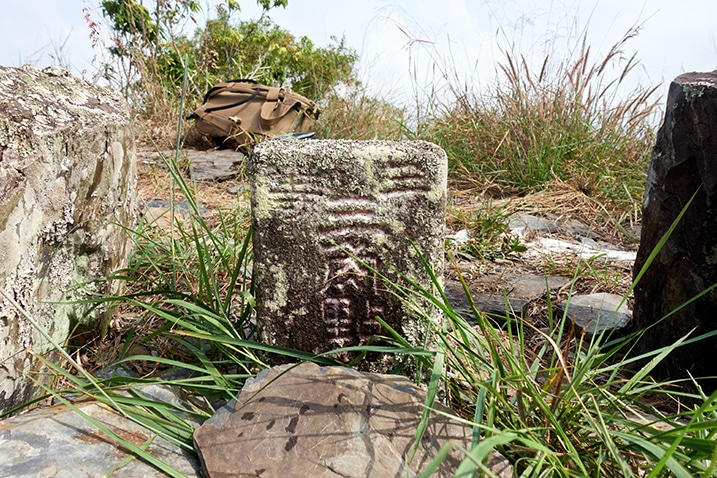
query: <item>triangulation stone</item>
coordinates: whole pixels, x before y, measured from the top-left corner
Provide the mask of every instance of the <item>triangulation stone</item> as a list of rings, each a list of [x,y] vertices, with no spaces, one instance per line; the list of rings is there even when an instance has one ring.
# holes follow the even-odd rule
[[[378,276],[405,285],[402,275],[429,289],[433,286],[416,248],[438,276],[443,277],[447,164],[445,152],[434,144],[422,141],[274,140],[262,143],[255,148],[250,165],[254,243],[254,272],[257,318],[265,341],[271,344],[317,353],[365,343],[376,334],[388,335],[374,317],[379,316],[414,343],[422,339],[430,311],[423,317],[392,294],[390,286]],[[351,358],[352,354],[342,354],[341,359]]]

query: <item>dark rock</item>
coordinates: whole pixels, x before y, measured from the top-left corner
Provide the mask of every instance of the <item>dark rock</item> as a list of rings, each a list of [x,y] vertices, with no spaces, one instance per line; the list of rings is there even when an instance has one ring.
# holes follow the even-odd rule
[[[247,382],[238,397],[195,431],[195,446],[200,456],[203,472],[210,478],[233,476],[272,478],[291,476],[304,477],[397,477],[414,476],[422,471],[447,440],[470,449],[472,429],[451,418],[452,410],[438,404],[433,405],[441,414],[433,413],[415,456],[411,459],[417,426],[422,416],[425,393],[405,377],[357,372],[345,367],[323,367],[310,363],[298,365],[283,365],[261,373],[255,380]],[[489,457],[488,466],[499,477],[513,477],[512,467],[502,455],[494,451]],[[433,476],[452,476],[463,457],[455,448]]]
[[[636,352],[643,353],[672,344],[687,334],[693,337],[713,331],[717,328],[717,293],[711,292],[690,303],[692,298],[717,282],[717,70],[709,73],[687,73],[676,78],[670,85],[664,122],[659,130],[649,169],[645,194],[641,240],[634,270],[636,276],[673,222],[694,195],[694,200],[682,219],[635,288],[634,329],[646,331],[637,345]],[[711,359],[717,347],[717,336],[678,349],[655,368],[654,375],[664,380],[717,375],[717,362]],[[717,386],[715,381],[703,381],[708,393]]]

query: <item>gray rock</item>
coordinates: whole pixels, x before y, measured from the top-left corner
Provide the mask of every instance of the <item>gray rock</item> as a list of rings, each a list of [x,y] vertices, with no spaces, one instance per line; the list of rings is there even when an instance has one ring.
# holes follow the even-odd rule
[[[165,167],[165,162],[177,159],[180,165],[188,164],[190,179],[197,181],[222,181],[234,178],[240,173],[247,156],[238,151],[228,149],[220,150],[215,149],[207,150],[181,149],[178,155],[176,151],[161,151],[144,148],[139,148],[137,155],[140,161],[149,164]]]
[[[116,92],[73,77],[58,66],[40,70],[26,66],[21,68],[0,67],[0,227],[0,284],[25,312],[27,317],[5,299],[0,300],[0,413],[33,398],[36,389],[23,375],[39,371],[40,365],[29,351],[39,355],[47,354],[53,347],[31,324],[27,316],[37,319],[57,343],[65,343],[74,326],[96,324],[98,320],[109,320],[113,310],[79,302],[90,297],[121,294],[122,281],[92,281],[126,267],[133,243],[127,231],[136,223],[136,173],[134,132],[127,105]]]
[[[591,230],[588,226],[581,222],[577,220],[573,219],[569,219],[562,221],[560,221],[560,225],[559,229],[563,231],[569,235],[573,237],[588,237],[592,238],[596,235],[595,231]]]
[[[189,163],[190,177],[195,180],[215,180],[220,181],[230,179],[237,176],[246,157],[242,152],[227,149],[223,150],[202,151],[188,150],[182,151],[189,158]]]
[[[169,200],[155,199],[146,203],[142,211],[142,224],[156,228],[160,230],[167,230],[179,223],[191,220],[194,213],[189,204],[185,201],[178,201],[174,203],[173,211],[170,207],[171,203]],[[211,211],[201,204],[197,204],[200,216],[205,218],[211,216]],[[174,220],[172,220],[172,212],[174,215]]]
[[[531,232],[545,232],[554,233],[558,231],[558,228],[554,221],[533,215],[521,213],[513,214],[509,219],[508,225],[511,234],[517,235],[522,238],[529,234]]]
[[[450,441],[470,449],[472,429],[450,418],[453,412],[437,403],[434,408],[447,415],[432,413],[427,430],[414,458],[410,458],[413,448],[416,429],[422,414],[425,393],[404,377],[374,374],[362,374],[345,367],[323,367],[310,363],[298,365],[283,365],[261,373],[254,381],[248,381],[238,397],[195,431],[195,446],[201,458],[203,473],[210,478],[233,476],[272,478],[290,476],[313,477],[413,477],[424,469],[445,442]],[[488,466],[499,477],[513,477],[512,467],[503,456],[494,451],[489,458]],[[463,457],[454,449],[434,476],[451,476]]]
[[[533,274],[527,273],[525,274],[492,274],[473,280],[470,285],[473,289],[483,290],[489,287],[494,288],[495,292],[491,294],[471,291],[471,297],[477,309],[490,315],[505,317],[506,313],[518,316],[524,313],[525,306],[530,302],[541,297],[545,297],[548,291],[558,289],[569,283],[570,279],[558,276],[540,276]],[[460,313],[468,320],[474,319],[471,308],[470,301],[466,295],[462,285],[456,281],[447,281],[444,285],[444,292],[454,310]]]
[[[715,312],[717,308],[717,294],[711,292],[691,302],[692,298],[717,282],[717,114],[717,71],[706,73],[687,73],[676,78],[670,85],[664,121],[659,131],[649,167],[643,207],[643,219],[640,245],[634,267],[634,276],[638,274],[658,243],[693,195],[693,202],[634,290],[634,330],[646,330],[634,351],[641,354],[672,344],[689,333],[693,337],[714,331],[717,327]],[[717,348],[717,337],[713,336],[681,348],[660,363],[652,372],[657,379],[717,376],[717,362],[710,359]],[[707,395],[717,387],[717,379],[701,382]]]
[[[614,294],[604,293],[597,293],[593,294],[574,296],[567,301],[557,304],[557,308],[563,313],[567,307],[567,316],[578,329],[589,335],[598,335],[604,332],[622,329],[631,321],[632,314],[626,304],[622,303],[623,297]]]
[[[444,252],[447,157],[440,148],[428,142],[354,141],[264,141],[255,148],[250,163],[257,319],[265,341],[271,344],[318,353],[361,343],[384,331],[374,317],[378,315],[414,343],[420,343],[425,331],[424,319],[388,291],[378,274],[400,283],[398,271],[430,289],[432,282],[413,244],[434,271],[443,271]]]
[[[181,214],[185,219],[189,218],[190,214],[192,211],[190,204],[186,201],[178,201],[174,203],[174,208],[175,214]],[[145,207],[149,209],[160,209],[169,210],[171,204],[169,200],[159,199],[154,199],[146,203]],[[211,212],[204,206],[198,203],[199,214],[204,217],[208,216]]]
[[[111,476],[118,478],[160,478],[166,475],[143,461],[131,457],[130,453],[79,414],[65,406],[61,405],[32,411],[0,422],[0,476],[18,478],[33,478],[42,477],[71,478],[107,476],[114,470]],[[75,403],[79,409],[110,429],[114,433],[138,446],[142,446],[151,441],[146,451],[188,477],[198,477],[199,464],[196,458],[137,424],[96,402]]]
[[[237,184],[226,188],[227,193],[235,195],[239,194],[241,192],[245,192],[249,190],[249,188],[247,184]]]

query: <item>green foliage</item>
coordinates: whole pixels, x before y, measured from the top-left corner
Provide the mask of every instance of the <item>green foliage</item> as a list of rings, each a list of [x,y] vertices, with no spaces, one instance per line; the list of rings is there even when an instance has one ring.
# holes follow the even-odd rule
[[[456,208],[451,213],[450,221],[455,223],[454,227],[466,229],[469,233],[469,239],[459,246],[460,250],[481,258],[488,259],[526,251],[526,247],[520,244],[520,239],[517,235],[511,234],[509,226],[510,212],[506,210],[505,206],[495,207],[489,202],[470,211],[466,211]],[[449,247],[456,248],[449,243]]]
[[[157,37],[157,26],[152,20],[147,9],[142,4],[132,0],[103,0],[101,4],[103,15],[111,20],[113,29],[119,36],[124,37],[125,42],[137,40],[144,44],[148,44],[154,42]],[[113,50],[112,53],[119,56],[123,55],[123,50]]]
[[[221,81],[242,78],[251,78],[268,85],[288,87],[319,103],[329,96],[333,88],[339,85],[357,85],[353,72],[358,55],[342,41],[334,37],[328,47],[318,47],[307,37],[298,38],[275,24],[266,14],[269,9],[286,6],[288,0],[258,0],[264,11],[259,19],[234,21],[233,16],[239,9],[238,2],[232,1],[217,6],[216,14],[190,36],[182,32],[182,22],[192,18],[199,8],[198,2],[191,0],[172,2],[157,1],[153,13],[136,0],[103,0],[102,11],[112,31],[112,44],[108,49],[113,59],[101,66],[101,73],[113,86],[117,87],[140,113],[156,140],[163,141],[160,135],[172,136],[171,124],[176,124],[183,73],[186,68],[189,80],[185,101],[194,105],[199,103],[208,89]]]
[[[445,390],[446,400],[473,428],[473,448],[463,450],[466,456],[455,476],[471,476],[474,470],[485,470],[489,450],[499,450],[513,465],[517,476],[682,476],[714,476],[717,454],[713,440],[717,434],[713,425],[717,419],[717,391],[708,396],[699,391],[694,394],[675,391],[679,383],[654,383],[647,376],[657,363],[668,358],[680,346],[715,335],[715,331],[688,340],[684,337],[675,343],[637,358],[629,354],[636,335],[616,338],[607,333],[596,336],[576,335],[564,314],[545,331],[506,311],[503,323],[497,324],[473,306],[470,314],[456,312],[443,293],[435,294],[414,282],[411,288],[390,282],[389,287],[411,304],[428,302],[442,311],[443,323],[429,320],[436,313],[423,308],[436,344],[432,361],[421,356],[426,366],[442,373],[432,375],[428,387]],[[637,361],[650,361],[634,374],[630,365]],[[680,406],[685,398],[696,404],[693,408]],[[425,406],[430,409],[437,397],[428,397]],[[473,303],[465,282],[463,286],[469,302]],[[434,276],[434,286],[439,287],[441,282]],[[555,313],[548,299],[549,314]]]
[[[296,38],[287,31],[274,24],[269,17],[263,16],[259,20],[243,21],[235,25],[231,20],[231,11],[218,7],[216,18],[207,21],[206,26],[195,34],[192,44],[193,51],[197,54],[196,70],[205,74],[205,85],[233,78],[252,78],[263,83],[275,86],[287,85],[297,92],[315,100],[325,97],[330,88],[338,84],[352,82],[352,71],[358,56],[343,41],[332,38],[333,43],[325,48],[316,48],[308,37]]]

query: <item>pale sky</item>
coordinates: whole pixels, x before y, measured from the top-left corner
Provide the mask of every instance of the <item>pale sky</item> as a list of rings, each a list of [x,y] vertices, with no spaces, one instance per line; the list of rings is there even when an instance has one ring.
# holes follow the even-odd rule
[[[633,81],[650,86],[658,85],[662,94],[673,77],[687,71],[711,71],[717,69],[717,0],[482,0],[289,0],[289,8],[272,10],[271,15],[275,22],[298,36],[305,35],[321,46],[327,44],[331,36],[345,37],[347,44],[359,52],[361,80],[380,94],[408,102],[420,90],[441,83],[434,80],[446,72],[462,82],[477,86],[493,78],[501,48],[514,42],[529,61],[540,62],[547,48],[563,53],[577,47],[577,40],[586,27],[595,60],[633,26],[642,24],[639,35],[625,45],[626,56],[637,55],[642,67],[632,75]],[[92,49],[83,9],[88,9],[91,20],[100,21],[99,0],[0,0],[3,7],[0,17],[0,66],[18,66],[24,63],[46,66],[60,60],[71,65],[72,72],[90,78],[93,70],[92,58],[102,52]],[[239,18],[255,18],[259,11],[253,0],[240,0],[243,10]],[[218,0],[201,0],[204,7],[198,18],[200,25],[213,8]],[[108,30],[105,25],[102,31],[106,37]],[[149,6],[154,0],[143,0]]]

